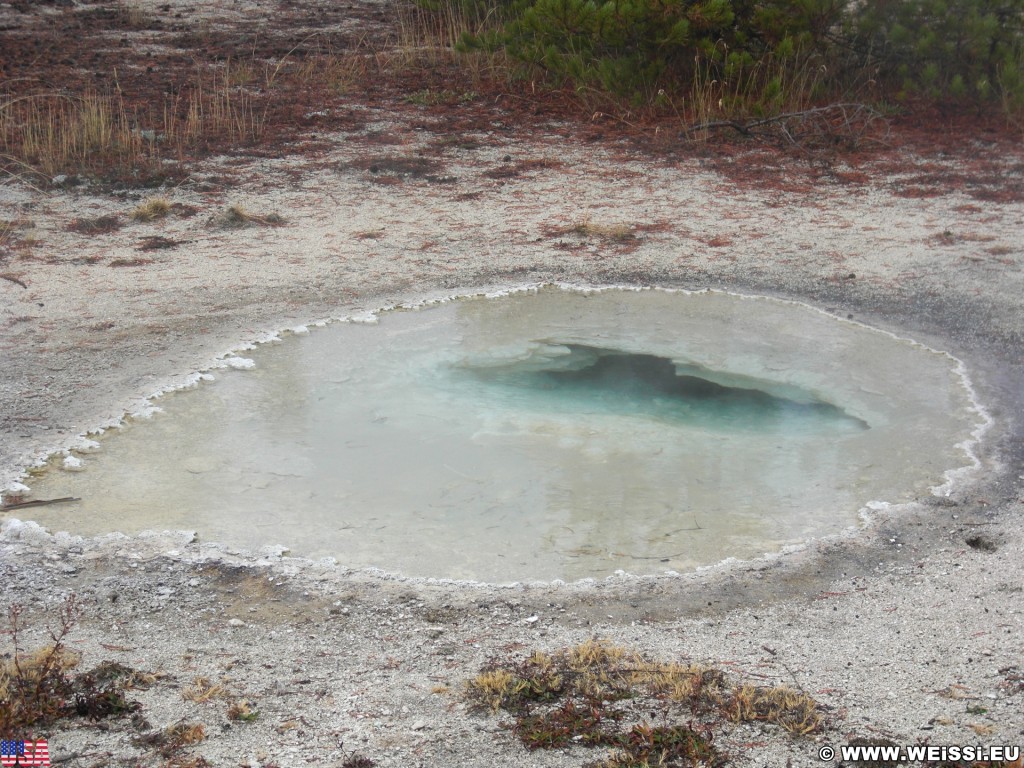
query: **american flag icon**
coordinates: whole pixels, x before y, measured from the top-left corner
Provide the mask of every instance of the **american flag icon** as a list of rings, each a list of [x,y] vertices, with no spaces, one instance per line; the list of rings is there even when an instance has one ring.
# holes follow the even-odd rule
[[[51,766],[48,749],[48,742],[44,739],[36,740],[1,740],[0,745],[0,765],[5,766],[43,766],[47,768]]]

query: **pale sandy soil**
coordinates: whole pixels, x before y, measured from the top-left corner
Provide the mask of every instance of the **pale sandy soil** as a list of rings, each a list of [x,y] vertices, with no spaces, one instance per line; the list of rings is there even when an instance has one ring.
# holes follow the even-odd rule
[[[380,115],[370,125],[395,137],[385,148],[339,133],[325,157],[212,162],[167,196],[196,212],[142,225],[126,218],[143,193],[40,192],[11,181],[0,187],[0,219],[30,221],[0,267],[0,482],[11,483],[34,458],[142,406],[145,398],[266,332],[418,298],[545,281],[719,288],[795,298],[946,350],[963,360],[994,423],[979,449],[982,466],[969,485],[879,518],[859,534],[811,544],[801,552],[679,576],[507,587],[420,582],[266,554],[248,555],[170,535],[85,541],[8,523],[0,544],[3,599],[27,604],[33,640],[62,596],[72,590],[86,598],[86,617],[71,639],[89,666],[107,658],[169,675],[138,697],[153,728],[184,719],[205,723],[208,738],[190,750],[217,765],[339,765],[352,749],[385,766],[574,766],[601,756],[583,749],[528,752],[494,718],[468,713],[459,687],[488,660],[561,647],[597,636],[656,656],[722,665],[735,680],[800,686],[826,708],[828,728],[817,736],[794,740],[772,726],[727,727],[719,742],[737,766],[819,765],[817,748],[859,737],[939,744],[1024,744],[1024,590],[1024,509],[1021,492],[1024,204],[982,202],[961,191],[924,199],[900,196],[901,178],[883,175],[858,185],[825,174],[803,192],[740,186],[694,159],[645,159],[617,146],[577,143],[557,131],[526,137],[481,132],[477,149],[439,149],[428,177],[362,169],[425,151],[445,126],[418,130]],[[52,754],[70,765],[159,765],[162,758],[131,742],[132,727],[116,723],[108,729],[76,722],[48,731]],[[181,693],[197,676],[223,677],[234,695],[255,701],[262,715],[253,723],[228,723],[225,702],[191,703]],[[558,232],[582,221],[632,226],[638,240],[628,244]],[[230,205],[285,218],[282,226],[219,227],[214,219]],[[67,230],[73,219],[118,215],[124,226],[110,234],[82,235]],[[144,237],[179,240],[175,248],[141,252]],[[1005,178],[1020,184],[1022,157],[1006,157]]]

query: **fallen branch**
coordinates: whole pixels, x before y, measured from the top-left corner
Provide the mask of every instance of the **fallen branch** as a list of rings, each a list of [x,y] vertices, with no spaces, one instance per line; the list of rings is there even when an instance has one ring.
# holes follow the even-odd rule
[[[26,501],[0,505],[0,511],[7,511],[25,508],[44,506],[55,504],[79,501],[82,499],[75,497],[62,497],[54,499]]]
[[[0,274],[0,278],[1,278],[18,285],[23,288],[27,289],[27,284],[17,277],[13,275],[4,273],[6,274]]]
[[[683,127],[683,136],[690,137],[698,133],[726,128],[732,129],[745,136],[759,136],[768,132],[760,129],[773,129],[794,146],[802,147],[815,141],[825,140],[832,145],[846,141],[851,147],[856,147],[866,138],[882,143],[889,133],[888,123],[880,112],[866,105],[858,103],[837,103],[805,110],[784,113],[748,121],[730,120],[708,121]],[[867,135],[876,132],[879,126],[884,128],[882,138]]]

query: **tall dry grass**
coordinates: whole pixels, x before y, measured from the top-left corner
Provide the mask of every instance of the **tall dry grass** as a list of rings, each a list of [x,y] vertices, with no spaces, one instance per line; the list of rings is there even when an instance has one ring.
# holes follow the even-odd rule
[[[142,109],[130,109],[120,88],[111,93],[91,91],[76,96],[47,92],[0,100],[0,163],[17,172],[32,173],[50,178],[63,174],[101,177],[144,176],[158,171],[164,159],[183,160],[190,150],[215,137],[235,143],[257,142],[264,132],[265,116],[251,91],[238,83],[239,77],[230,62],[211,74],[196,73],[190,83],[175,100]]]
[[[58,174],[84,172],[100,166],[109,167],[141,166],[152,162],[152,148],[140,131],[135,130],[121,100],[92,92],[77,97],[48,93],[19,97],[0,103],[0,153],[17,165],[51,177]]]
[[[502,50],[493,51],[468,48],[462,44],[466,36],[480,36],[499,29],[508,20],[500,4],[475,4],[460,0],[440,0],[429,4],[421,2],[401,2],[397,10],[397,37],[388,50],[391,63],[400,67],[424,67],[434,68],[455,63],[462,72],[469,75],[471,83],[477,85],[485,79],[511,83],[522,68]]]
[[[187,146],[210,136],[224,136],[234,143],[242,143],[256,141],[262,136],[265,125],[265,114],[259,109],[251,92],[245,85],[251,77],[248,67],[235,65],[229,60],[222,69],[207,77],[197,75],[187,97],[187,106],[184,118],[180,117],[177,110],[164,111],[163,134],[172,145]]]

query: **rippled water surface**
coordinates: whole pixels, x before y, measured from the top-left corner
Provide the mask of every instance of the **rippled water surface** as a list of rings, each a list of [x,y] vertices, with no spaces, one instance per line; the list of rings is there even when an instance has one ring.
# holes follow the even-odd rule
[[[871,499],[897,502],[928,494],[947,470],[969,463],[960,444],[978,420],[952,358],[793,303],[715,293],[644,291],[575,292],[552,288],[381,314],[379,324],[339,323],[254,349],[252,370],[217,370],[214,381],[159,399],[163,412],[102,436],[102,451],[84,456],[85,471],[50,470],[31,483],[36,497],[81,496],[81,503],[41,508],[32,516],[51,529],[85,534],[152,529],[196,529],[201,539],[252,548],[279,542],[299,555],[420,575],[501,581],[602,576],[619,569],[640,573],[688,569],[730,557],[750,557],[856,524],[858,512]]]

